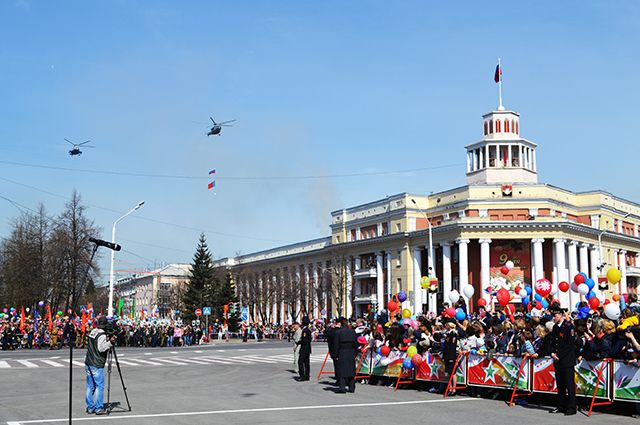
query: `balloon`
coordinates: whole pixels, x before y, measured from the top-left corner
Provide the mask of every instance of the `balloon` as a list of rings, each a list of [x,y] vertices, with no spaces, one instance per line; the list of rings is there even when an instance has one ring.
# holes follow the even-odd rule
[[[497,298],[499,304],[504,307],[504,306],[508,304],[510,300],[510,296],[509,292],[505,289],[504,288],[500,288],[497,292],[496,298]]]
[[[570,286],[571,291],[576,292],[574,293],[578,293],[578,284],[577,284],[574,282],[572,282]]]
[[[504,266],[502,266],[500,270],[500,271],[503,275],[507,275],[509,272],[510,271],[508,267]]]
[[[412,363],[416,366],[420,365],[424,360],[421,355],[417,354],[416,354],[411,357],[411,359]]]
[[[528,294],[526,290],[525,289],[521,289],[518,293],[521,298],[524,298],[528,296]]]
[[[487,304],[487,300],[483,298],[479,298],[477,302],[478,307],[485,307]]]
[[[620,300],[620,295],[616,294],[612,296],[612,300],[615,302],[619,302]]]
[[[397,299],[401,302],[402,302],[406,301],[407,297],[407,295],[405,291],[399,291],[397,295]]]
[[[583,295],[587,295],[589,292],[589,287],[584,283],[580,284],[579,284],[577,289],[579,294]]]
[[[389,346],[385,345],[383,345],[380,349],[380,353],[385,357],[387,357],[390,353],[391,350]]]
[[[411,326],[414,330],[418,330],[420,326],[420,323],[416,320],[412,320],[411,325]]]
[[[417,354],[417,347],[412,345],[408,347],[406,353],[407,353],[407,357],[412,357]]]
[[[455,309],[451,307],[449,307],[444,311],[444,315],[447,317],[452,318],[455,316]]]
[[[541,302],[542,307],[543,309],[547,309],[549,306],[549,304],[547,300],[543,299]]]
[[[414,366],[410,357],[405,357],[402,363],[403,368],[406,369],[412,369]]]
[[[615,303],[608,303],[604,308],[604,313],[606,317],[612,320],[617,320],[620,316],[621,313],[619,305]]]
[[[62,316],[63,314],[63,312],[62,311],[58,311],[56,314],[58,315],[56,316]]]
[[[357,338],[357,342],[362,345],[366,344],[367,342],[367,341],[366,337],[362,336],[360,336]]]
[[[39,301],[38,304],[39,307],[43,307],[45,303],[43,302],[45,301]]]
[[[388,300],[387,307],[390,313],[395,312],[398,307],[398,303],[392,300],[390,300],[389,302]]]
[[[473,285],[468,284],[463,288],[463,292],[466,297],[468,298],[472,298],[475,292],[475,287],[474,289]]]
[[[616,268],[610,268],[607,273],[607,278],[609,282],[613,284],[617,284],[621,279],[621,271]]]
[[[595,297],[591,297],[588,302],[590,307],[592,310],[596,310],[600,305],[600,301],[597,297],[593,296]]]
[[[551,295],[555,295],[558,291],[558,288],[557,287],[552,285],[551,290],[549,294]]]
[[[28,314],[30,310],[30,308],[28,307],[26,307],[25,310]]]
[[[591,298],[596,297],[596,295],[594,291],[590,291],[587,295],[586,297],[590,300]]]
[[[525,291],[526,291],[528,296],[530,296],[532,294],[532,290],[531,286],[527,286],[525,287]]]
[[[536,301],[540,301],[544,298],[538,293],[537,292],[534,296],[534,298]]]
[[[8,311],[7,307],[6,309],[5,307],[3,310],[3,313],[7,313]]]
[[[522,303],[526,305],[530,303],[530,299],[527,295],[526,297],[522,298]]]
[[[593,289],[595,285],[595,281],[593,279],[589,278],[587,279],[586,279],[585,283],[589,288],[591,290]]]
[[[558,284],[558,289],[562,292],[567,292],[570,288],[569,282],[563,281]]]
[[[457,290],[453,290],[449,293],[448,297],[451,302],[451,303],[455,303],[459,300],[460,296],[459,292]]]
[[[542,310],[543,307],[541,302],[539,301],[537,302],[536,303],[536,309],[541,310]]]
[[[12,306],[10,309],[11,312],[14,312],[15,310],[14,306],[13,308]]]
[[[546,279],[540,279],[536,281],[534,285],[536,293],[542,295],[540,296],[544,297],[548,296],[551,290],[552,285],[550,281]]]
[[[508,270],[512,270],[514,268],[514,264],[513,261],[510,260],[505,263],[505,268],[506,266]]]
[[[586,279],[584,275],[581,272],[574,277],[574,281],[576,284],[577,285],[584,283]]]
[[[455,318],[460,321],[464,320],[466,318],[466,314],[462,308],[458,308],[457,310],[456,308]]]
[[[402,310],[402,316],[407,319],[410,318],[411,314],[411,310],[407,308],[406,308]]]

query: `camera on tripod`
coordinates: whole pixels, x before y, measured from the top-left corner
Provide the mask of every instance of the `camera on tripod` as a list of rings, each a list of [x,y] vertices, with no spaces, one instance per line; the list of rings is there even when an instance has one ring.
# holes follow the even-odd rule
[[[109,319],[103,329],[105,333],[109,338],[113,336],[117,336],[120,332],[120,328],[116,320],[114,319]]]

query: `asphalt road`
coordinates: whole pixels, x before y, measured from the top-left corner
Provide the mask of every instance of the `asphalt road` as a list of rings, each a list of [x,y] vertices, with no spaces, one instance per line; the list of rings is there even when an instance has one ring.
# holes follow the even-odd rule
[[[508,407],[504,401],[461,396],[444,399],[439,395],[413,389],[399,389],[395,394],[392,387],[358,384],[355,394],[336,394],[328,379],[314,380],[326,353],[325,343],[314,346],[311,365],[312,377],[311,382],[296,382],[292,373],[292,348],[287,342],[249,343],[243,344],[225,343],[185,348],[124,348],[117,350],[132,409],[131,413],[116,409],[109,417],[88,415],[84,411],[85,378],[83,366],[84,350],[74,350],[73,421],[79,423],[163,425],[168,424],[208,424],[216,422],[235,424],[283,424],[430,423],[434,424],[511,423],[520,425],[569,424],[592,420],[600,424],[637,424],[638,420],[626,416],[597,412],[590,420],[583,414],[567,417],[548,414],[549,406]],[[0,424],[51,424],[68,423],[68,351],[29,350],[12,352],[0,352]],[[111,400],[126,404],[117,372],[113,367]],[[623,407],[624,412],[632,411],[627,405]]]

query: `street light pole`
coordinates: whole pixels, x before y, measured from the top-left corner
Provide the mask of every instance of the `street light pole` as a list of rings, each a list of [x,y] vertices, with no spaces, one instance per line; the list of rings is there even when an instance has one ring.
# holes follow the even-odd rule
[[[112,250],[111,253],[110,276],[109,283],[109,301],[107,317],[113,316],[113,299],[114,277],[115,251],[116,250]],[[116,242],[115,236],[116,228],[116,224],[127,216],[140,208],[144,205],[144,201],[141,201],[133,208],[114,222],[112,228],[112,237],[111,241],[114,245]]]

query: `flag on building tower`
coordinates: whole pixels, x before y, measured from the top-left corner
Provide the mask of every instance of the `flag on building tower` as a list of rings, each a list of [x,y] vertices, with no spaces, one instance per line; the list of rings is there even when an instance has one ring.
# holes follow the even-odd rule
[[[500,64],[499,62],[496,66],[494,77],[494,79],[495,83],[499,83],[501,81],[502,71]]]

